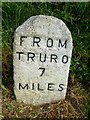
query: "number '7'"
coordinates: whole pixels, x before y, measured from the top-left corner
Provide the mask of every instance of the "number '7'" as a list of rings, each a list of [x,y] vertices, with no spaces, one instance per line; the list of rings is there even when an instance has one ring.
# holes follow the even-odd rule
[[[40,75],[41,76],[44,74],[45,70],[45,68],[40,68],[39,67],[39,71],[41,69],[42,71]]]

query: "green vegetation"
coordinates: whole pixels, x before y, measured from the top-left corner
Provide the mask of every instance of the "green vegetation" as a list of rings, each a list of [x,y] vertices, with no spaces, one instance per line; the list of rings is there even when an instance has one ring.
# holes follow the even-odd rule
[[[4,86],[3,89],[3,114],[5,117],[5,119],[19,117],[21,118],[21,115],[24,119],[25,117],[36,118],[54,118],[56,119],[61,117],[68,118],[74,118],[72,117],[78,118],[82,118],[89,117],[90,111],[90,81],[90,67],[89,69],[90,63],[89,64],[90,58],[90,36],[89,32],[90,23],[89,25],[90,19],[90,3],[37,3],[11,3],[7,2],[9,3],[2,3],[2,44],[3,66],[3,78],[2,82]],[[57,103],[52,104],[38,107],[25,105],[24,103],[16,103],[15,99],[12,89],[13,91],[13,55],[12,57],[13,48],[14,32],[16,28],[24,22],[30,17],[36,15],[40,15],[38,14],[53,16],[63,20],[71,31],[73,39],[73,45],[74,45],[72,58],[70,70],[68,90],[66,100],[57,102]]]

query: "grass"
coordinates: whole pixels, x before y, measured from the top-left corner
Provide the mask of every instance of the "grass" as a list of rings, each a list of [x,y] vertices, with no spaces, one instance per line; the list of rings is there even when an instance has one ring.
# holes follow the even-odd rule
[[[11,119],[18,118],[32,118],[30,119],[36,118],[38,119],[43,118],[54,119],[52,118],[56,119],[63,118],[68,118],[66,119],[72,118],[76,119],[80,118],[84,119],[87,118],[88,114],[87,104],[88,106],[89,104],[88,99],[90,99],[90,96],[89,98],[86,92],[83,88],[81,84],[75,80],[73,82],[69,84],[67,95],[66,99],[64,100],[59,101],[55,103],[52,103],[39,106],[28,105],[23,103],[24,102],[20,103],[16,102],[16,100],[12,98],[14,98],[14,95],[13,97],[12,92],[10,90],[3,88],[3,116],[5,116],[4,120],[5,119],[13,118]]]
[[[85,119],[83,118],[88,118],[90,113],[90,76],[89,78],[90,72],[90,67],[89,69],[90,63],[90,36],[89,32],[90,23],[89,25],[90,19],[90,13],[89,9],[90,7],[90,3],[18,3],[12,2],[14,3],[5,2],[7,3],[2,3],[2,55],[2,63],[3,63],[2,67],[3,73],[2,79],[3,87],[2,85],[3,95],[3,102],[2,100],[3,108],[3,115],[5,120],[11,118],[13,119],[18,118],[30,118],[35,119],[33,118],[41,119],[39,118],[57,119],[62,118],[60,119],[67,118],[80,118]],[[40,106],[27,105],[23,103],[18,103],[15,98],[13,90],[13,61],[13,55],[12,57],[13,51],[12,53],[13,48],[14,32],[16,28],[24,22],[30,17],[35,15],[39,15],[40,14],[54,16],[58,18],[63,20],[70,30],[72,34],[74,47],[73,52],[70,70],[69,81],[68,90],[67,95],[65,100],[59,101],[55,103],[47,104]]]

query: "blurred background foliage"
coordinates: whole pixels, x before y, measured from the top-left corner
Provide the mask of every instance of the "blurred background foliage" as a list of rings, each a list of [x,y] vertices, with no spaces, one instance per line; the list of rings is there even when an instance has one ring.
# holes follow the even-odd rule
[[[12,2],[14,3],[4,2],[6,3],[2,3],[2,64],[2,71],[3,69],[2,76],[2,82],[5,87],[11,89],[13,88],[13,47],[14,33],[17,27],[25,22],[29,17],[42,14],[43,15],[55,16],[56,17],[62,20],[63,20],[71,32],[73,40],[73,50],[71,64],[70,68],[68,92],[67,94],[66,103],[65,102],[61,102],[58,104],[54,104],[58,106],[60,105],[63,106],[63,110],[66,110],[66,106],[67,106],[71,105],[71,109],[74,111],[70,113],[69,109],[70,107],[67,108],[67,114],[63,112],[64,115],[69,115],[73,116],[76,112],[78,117],[80,110],[81,112],[80,114],[84,116],[86,113],[88,117],[89,115],[90,117],[90,101],[87,99],[90,99],[90,3],[85,2],[80,3],[74,2],[68,3],[70,2],[65,3],[63,2],[59,3],[55,2],[45,3],[40,2],[34,3],[18,3]],[[18,105],[15,106],[16,103],[13,104],[12,102],[9,104],[8,102],[11,98],[10,98],[6,100],[4,110],[5,114],[17,115],[17,111],[16,113],[11,113],[10,110],[12,107],[11,103],[12,104],[16,107],[14,110],[13,108],[14,112]],[[8,93],[4,92],[5,99],[9,97]],[[8,110],[6,109],[8,103],[9,105]],[[13,92],[11,96],[14,100],[13,96]],[[26,115],[23,112],[22,113],[22,115]],[[82,89],[81,85],[82,86],[84,87]],[[61,107],[57,108],[60,109],[60,108]],[[88,98],[86,97],[89,96]],[[83,106],[85,107],[80,107]],[[26,113],[26,108],[25,111]]]

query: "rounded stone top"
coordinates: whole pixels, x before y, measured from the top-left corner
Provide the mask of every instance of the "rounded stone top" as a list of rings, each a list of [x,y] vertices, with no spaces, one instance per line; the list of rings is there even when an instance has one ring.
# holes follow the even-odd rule
[[[16,29],[16,33],[17,33],[21,35],[26,34],[27,36],[31,36],[32,35],[33,37],[33,34],[37,36],[37,35],[42,36],[42,35],[46,37],[61,38],[71,39],[71,33],[65,24],[62,20],[52,16],[40,15],[35,15],[37,16],[33,16],[31,17],[27,20],[21,25]]]

